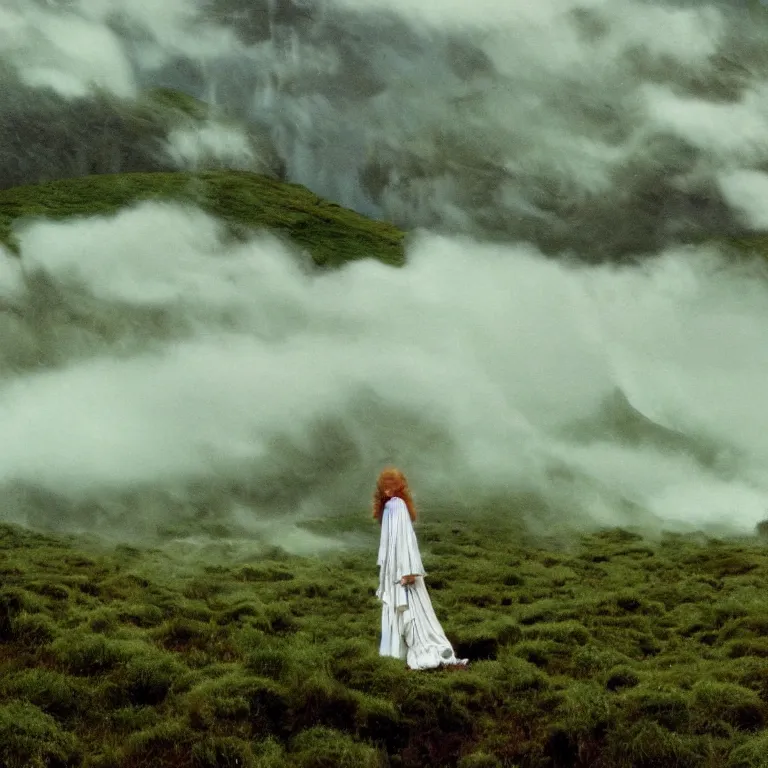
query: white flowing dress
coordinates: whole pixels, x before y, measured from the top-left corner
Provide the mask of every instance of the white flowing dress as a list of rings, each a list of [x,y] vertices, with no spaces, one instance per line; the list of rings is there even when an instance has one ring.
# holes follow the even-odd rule
[[[383,510],[378,564],[380,569],[379,587],[376,594],[382,602],[382,625],[380,655],[403,659],[411,669],[430,669],[445,665],[466,665],[468,659],[458,659],[435,614],[424,580],[426,573],[423,566],[413,525],[405,502],[396,496],[387,501]],[[416,582],[410,586],[403,586],[400,582],[405,575],[417,575]]]

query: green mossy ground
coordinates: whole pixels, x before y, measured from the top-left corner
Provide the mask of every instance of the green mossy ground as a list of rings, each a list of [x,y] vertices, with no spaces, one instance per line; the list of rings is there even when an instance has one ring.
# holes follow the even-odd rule
[[[13,235],[13,223],[25,219],[41,217],[54,219],[111,214],[126,206],[148,200],[176,201],[196,205],[223,220],[233,234],[242,236],[257,230],[266,229],[289,238],[295,244],[309,252],[318,265],[336,266],[355,259],[370,257],[392,264],[402,264],[404,233],[387,223],[374,221],[318,197],[303,186],[285,183],[255,173],[232,171],[207,171],[209,172],[145,173],[89,176],[0,191],[0,241],[15,251],[19,247]]]
[[[670,767],[751,768],[768,765],[768,599],[768,550],[757,541],[729,542],[671,535],[653,543],[620,529],[582,537],[567,547],[529,543],[476,523],[427,524],[418,525],[434,605],[459,654],[472,658],[470,669],[417,673],[377,654],[379,607],[374,596],[376,531],[360,530],[368,545],[332,556],[299,558],[276,548],[247,560],[205,561],[179,568],[169,553],[120,547],[108,551],[0,525],[0,766],[199,767],[305,768],[389,766],[666,768]]]

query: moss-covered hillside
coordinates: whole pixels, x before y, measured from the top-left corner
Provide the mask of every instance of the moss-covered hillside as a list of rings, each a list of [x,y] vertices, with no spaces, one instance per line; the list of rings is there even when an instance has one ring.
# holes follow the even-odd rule
[[[182,568],[168,554],[120,548],[104,551],[3,526],[0,535],[0,766],[38,766],[322,768],[393,766],[666,768],[758,768],[768,760],[768,600],[768,552],[757,544],[668,537],[653,544],[620,529],[586,537],[569,549],[528,545],[469,521],[448,526],[432,521],[418,527],[435,607],[459,653],[472,658],[470,669],[417,673],[376,654],[380,610],[376,601],[375,531],[368,532],[369,546],[329,558],[296,557],[277,549],[245,560],[209,561]]]
[[[374,221],[318,197],[303,186],[285,183],[255,173],[231,171],[212,171],[196,173],[142,173],[92,176],[56,181],[39,185],[0,190],[0,241],[13,248],[17,247],[12,232],[13,223],[28,217],[65,218],[113,213],[122,207],[144,200],[180,201],[196,205],[222,219],[236,235],[263,228],[287,236],[297,245],[309,251],[318,265],[334,266],[356,258],[371,257],[393,264],[402,263],[404,233],[387,223]]]

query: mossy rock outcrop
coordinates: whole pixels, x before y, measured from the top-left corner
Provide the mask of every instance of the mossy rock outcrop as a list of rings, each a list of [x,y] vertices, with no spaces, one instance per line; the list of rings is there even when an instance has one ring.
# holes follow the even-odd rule
[[[13,250],[18,250],[18,243],[13,233],[14,224],[33,218],[68,219],[75,217],[112,214],[137,202],[150,200],[185,203],[197,206],[222,220],[233,234],[243,236],[264,229],[286,237],[297,246],[309,252],[317,265],[335,266],[355,259],[371,257],[392,265],[402,264],[404,233],[388,223],[375,221],[322,199],[304,187],[246,171],[207,171],[201,172],[106,174],[48,182],[44,184],[0,190],[0,241]]]

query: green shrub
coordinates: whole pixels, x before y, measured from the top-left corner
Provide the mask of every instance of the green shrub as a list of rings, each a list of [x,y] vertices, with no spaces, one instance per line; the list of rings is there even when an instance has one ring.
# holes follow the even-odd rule
[[[241,569],[235,576],[247,582],[276,582],[289,581],[294,579],[294,574],[286,567],[282,565],[269,565],[265,566],[247,566]]]
[[[549,679],[546,674],[541,671],[535,663],[526,659],[527,651],[517,656],[519,647],[515,647],[512,654],[507,654],[500,658],[500,679],[506,689],[511,692],[538,691],[547,688],[549,684]]]
[[[161,624],[164,618],[162,610],[158,606],[149,604],[136,604],[124,606],[119,610],[118,617],[121,622],[129,623],[142,628],[150,628],[155,627]]]
[[[452,690],[445,677],[434,675],[431,679],[406,689],[398,699],[399,710],[405,721],[418,723],[419,728],[435,734],[435,738],[455,733],[462,733],[464,740],[475,732],[476,719],[466,706],[466,702]]]
[[[718,639],[721,642],[733,639],[748,639],[764,637],[768,634],[768,615],[763,614],[759,615],[751,615],[738,618],[727,621],[720,631]]]
[[[60,720],[68,720],[88,709],[92,693],[77,679],[53,670],[42,668],[33,668],[24,670],[6,679],[0,684],[5,695],[27,701]]]
[[[644,598],[638,591],[625,589],[611,596],[609,600],[601,601],[597,607],[598,614],[619,615],[629,613],[634,613],[657,616],[664,612],[664,607],[663,603],[650,601]]]
[[[721,721],[740,730],[755,731],[763,728],[766,718],[766,705],[755,692],[739,685],[704,680],[694,685],[692,692],[696,723],[701,732],[705,732]]]
[[[269,737],[253,744],[254,762],[254,768],[289,768],[289,764],[286,755],[286,751],[283,745],[273,737]]]
[[[582,683],[578,682],[572,684],[561,693],[561,702],[554,714],[558,721],[564,724],[570,733],[582,735],[594,732],[604,732],[615,716],[615,699],[601,687],[592,683]]]
[[[717,667],[711,676],[719,681],[735,683],[749,690],[753,691],[764,701],[768,702],[768,666],[762,659],[751,657],[743,657],[734,660],[727,664]]]
[[[126,742],[124,750],[130,764],[158,766],[173,766],[183,764],[189,765],[191,761],[192,734],[184,721],[177,719],[162,720],[158,725],[130,735]]]
[[[639,675],[633,668],[626,665],[619,665],[610,669],[605,676],[605,685],[608,690],[613,691],[618,691],[627,688],[631,688],[638,685],[640,681]]]
[[[503,768],[500,760],[494,756],[484,751],[477,751],[461,758],[458,764],[458,768]]]
[[[58,634],[57,624],[48,616],[43,614],[32,614],[22,611],[12,620],[12,636],[15,641],[22,644],[28,648],[38,648],[52,641]]]
[[[397,708],[393,702],[385,699],[359,693],[355,696],[356,706],[354,729],[357,736],[367,741],[386,748],[391,753],[396,752],[406,744],[408,731]]]
[[[132,733],[138,731],[149,730],[159,725],[162,718],[157,709],[150,706],[139,707],[133,706],[129,706],[112,710],[109,717],[109,727],[112,734]]]
[[[408,685],[412,675],[401,660],[379,656],[377,647],[372,643],[351,639],[353,640],[337,640],[328,645],[330,657],[329,670],[334,678],[347,687],[365,692],[375,696],[394,696]]]
[[[550,640],[532,640],[520,642],[513,647],[513,653],[528,662],[541,668],[546,669],[556,665],[558,661],[563,660],[565,651],[562,646],[557,642]]]
[[[374,748],[356,741],[346,734],[324,727],[313,727],[299,733],[294,739],[291,746],[291,758],[297,768],[380,768],[384,765],[381,754]]]
[[[732,621],[749,615],[749,609],[740,601],[729,598],[719,600],[719,601],[708,607],[706,612],[709,619],[709,625],[717,629],[721,629],[727,624]]]
[[[230,737],[206,737],[200,742],[196,743],[192,749],[191,758],[191,765],[195,768],[254,768],[255,760],[249,743],[239,739]]]
[[[553,641],[559,644],[566,645],[581,646],[586,644],[590,638],[590,633],[582,624],[576,621],[564,621],[560,622],[541,622],[526,628],[523,634],[526,639],[534,639],[548,641]]]
[[[27,588],[33,592],[42,596],[47,597],[55,601],[65,601],[69,599],[70,595],[69,589],[63,584],[57,582],[43,581],[33,581],[28,583]]]
[[[459,658],[467,658],[473,661],[480,660],[496,659],[498,654],[500,645],[496,630],[491,626],[486,624],[479,626],[471,626],[456,634],[453,643],[455,652]]]
[[[280,734],[289,724],[288,719],[290,704],[287,690],[270,679],[248,675],[241,672],[233,672],[218,679],[205,681],[193,688],[185,697],[192,727],[203,731],[223,722],[247,723],[255,735]]]
[[[100,635],[96,635],[78,631],[73,631],[59,638],[51,644],[50,649],[55,659],[74,675],[88,676],[101,675],[111,670],[128,657],[136,647],[121,641],[112,640]]]
[[[768,765],[768,732],[764,732],[749,739],[740,745],[733,748],[728,757],[727,768],[766,768]]]
[[[675,688],[666,688],[654,684],[654,680],[650,678],[647,684],[640,685],[620,695],[625,707],[626,718],[631,721],[645,721],[649,723],[656,723],[671,731],[686,731],[691,725],[692,711],[690,698],[683,692]]]
[[[188,618],[173,618],[154,630],[153,635],[160,644],[168,650],[175,651],[206,650],[213,644],[217,633],[222,631],[208,623]]]
[[[723,654],[728,658],[740,658],[750,656],[761,658],[768,658],[768,638],[759,638],[755,639],[745,639],[733,640],[723,645]]]
[[[154,706],[162,702],[168,694],[175,680],[186,668],[172,655],[160,652],[145,652],[131,656],[108,678],[113,685],[112,692],[113,702],[117,704],[127,704],[135,706]]]
[[[268,624],[265,607],[262,603],[249,600],[243,600],[229,606],[220,612],[217,617],[218,624],[227,624],[240,622],[244,620],[250,621],[261,628],[269,626]]]
[[[529,608],[521,610],[518,617],[519,624],[527,626],[542,622],[549,622],[561,620],[563,611],[561,607],[557,602],[541,600],[537,602]]]
[[[615,709],[612,697],[599,686],[587,683],[575,683],[562,692],[561,701],[554,714],[554,722],[550,727],[546,752],[557,765],[575,764],[580,760],[585,760],[587,756],[598,757],[605,734],[613,724],[615,716]]]
[[[218,595],[224,590],[224,586],[216,580],[209,577],[204,578],[193,578],[183,588],[182,593],[185,597],[191,600],[208,600]]]
[[[45,612],[45,603],[39,598],[23,589],[12,587],[8,587],[0,590],[0,641],[12,641],[16,639],[15,630],[15,621],[22,612],[33,614]]]
[[[656,722],[645,720],[613,731],[608,734],[604,760],[613,768],[700,768],[707,764],[706,759],[710,751],[708,740],[679,734],[671,731]]]
[[[119,618],[116,610],[109,608],[102,608],[90,614],[87,625],[91,631],[104,634],[111,634],[117,627]]]
[[[274,647],[262,647],[248,653],[245,659],[245,668],[250,672],[258,676],[272,678],[278,681],[287,670],[289,663],[289,658],[284,650],[280,650]]]
[[[630,659],[622,653],[612,648],[607,648],[592,641],[584,645],[573,649],[571,656],[571,662],[574,675],[590,677],[607,669],[629,663]]]
[[[94,751],[85,755],[82,768],[122,768],[125,764],[123,750],[118,745],[112,744],[108,744],[98,748]]]
[[[265,605],[266,630],[272,634],[281,635],[292,633],[299,629],[299,624],[293,616],[290,606],[281,602]]]
[[[304,681],[295,687],[293,698],[294,728],[301,729],[316,725],[322,725],[342,730],[354,730],[359,702],[355,694],[332,678],[321,673],[309,671]]]
[[[48,766],[76,766],[81,759],[77,740],[73,735],[62,730],[52,717],[30,703],[12,702],[0,706],[0,764],[6,768],[44,768]]]

